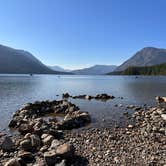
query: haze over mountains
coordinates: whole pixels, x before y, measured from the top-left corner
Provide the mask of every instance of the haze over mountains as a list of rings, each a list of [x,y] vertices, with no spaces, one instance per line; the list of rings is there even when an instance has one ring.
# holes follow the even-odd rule
[[[151,47],[146,47],[144,48],[136,53],[136,54],[126,61],[121,65],[115,69],[117,70],[115,71],[122,71],[128,68],[128,67],[135,66],[151,66],[159,64],[166,62],[166,49],[162,49]]]
[[[55,71],[66,72],[71,72],[72,70],[62,68],[62,67],[56,65],[54,66],[47,66],[50,68]]]
[[[115,71],[122,71],[130,67],[134,66],[138,67],[143,66],[151,66],[159,64],[166,63],[166,49],[162,49],[151,47],[146,47],[139,51],[133,56],[118,67],[114,65],[95,65],[91,67],[77,70],[68,70],[61,68],[63,67],[55,66],[48,66],[44,65],[41,61],[36,58],[30,53],[26,51],[22,50],[14,49],[6,46],[0,45],[0,73],[13,74],[71,74],[71,73],[79,75],[100,75],[108,73]]]
[[[98,75],[105,74],[111,71],[114,71],[115,70],[117,66],[113,65],[94,65],[94,66],[87,68],[76,70],[71,71],[72,73],[80,75]]]

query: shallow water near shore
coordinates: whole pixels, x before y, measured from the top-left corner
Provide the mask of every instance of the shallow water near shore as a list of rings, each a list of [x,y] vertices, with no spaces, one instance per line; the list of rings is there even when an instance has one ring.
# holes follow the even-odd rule
[[[28,102],[33,102],[37,100],[57,100],[62,98],[62,93],[68,92],[72,95],[78,95],[83,94],[94,95],[102,93],[105,93],[113,95],[117,98],[104,102],[95,100],[87,101],[89,100],[73,99],[69,99],[70,101],[79,106],[82,111],[88,111],[92,118],[92,122],[91,126],[103,127],[109,127],[116,121],[124,123],[122,117],[125,111],[126,105],[134,104],[138,106],[146,104],[151,105],[155,105],[155,96],[166,96],[166,77],[159,76],[157,77],[153,77],[139,76],[136,80],[135,76],[84,76],[64,75],[60,76],[54,75],[36,75],[32,76],[24,75],[0,75],[0,130],[7,129],[8,123],[12,116],[12,114],[24,104]],[[122,107],[115,107],[116,104],[122,104]],[[118,97],[124,97],[122,99]]]

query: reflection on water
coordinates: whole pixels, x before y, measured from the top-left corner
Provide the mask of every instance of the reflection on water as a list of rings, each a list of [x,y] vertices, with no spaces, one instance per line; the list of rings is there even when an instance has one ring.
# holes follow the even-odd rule
[[[95,95],[98,93],[106,93],[114,95],[116,97],[124,97],[123,100],[117,98],[111,101],[106,102],[96,101],[77,100],[69,99],[74,103],[78,105],[83,111],[89,111],[92,116],[93,120],[93,124],[105,124],[110,125],[115,119],[119,119],[122,115],[124,110],[123,106],[121,109],[113,107],[117,103],[142,105],[146,103],[150,104],[154,104],[154,97],[158,95],[165,96],[166,94],[166,77],[144,77],[142,76],[136,79],[134,76],[76,76],[63,76],[59,77],[54,75],[50,76],[46,75],[44,76],[40,75],[40,76],[35,75],[31,77],[26,75],[18,76],[6,76],[2,75],[4,76],[0,76],[0,120],[0,128],[6,128],[8,122],[14,111],[21,107],[24,103],[31,102],[38,100],[45,100],[50,99],[52,100],[61,98],[61,93],[68,92],[73,95],[87,94],[91,95]],[[55,96],[59,94],[59,97]]]

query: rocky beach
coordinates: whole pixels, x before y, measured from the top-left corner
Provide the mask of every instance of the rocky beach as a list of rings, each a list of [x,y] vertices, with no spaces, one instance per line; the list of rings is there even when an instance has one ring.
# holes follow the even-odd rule
[[[105,101],[114,99],[114,96],[105,94],[99,94],[95,96],[84,95],[76,96],[72,96],[67,93],[65,93],[62,100],[56,101],[44,101],[32,103],[28,103],[15,112],[9,124],[9,128],[15,131],[15,134],[11,135],[1,132],[0,135],[0,165],[5,166],[55,166],[90,166],[129,165],[148,166],[155,165],[164,166],[166,163],[166,106],[162,98],[157,98],[160,104],[159,104],[154,107],[149,106],[139,107],[132,105],[127,105],[126,108],[135,110],[134,114],[130,114],[126,111],[124,115],[128,119],[126,123],[127,125],[123,127],[119,126],[113,126],[110,128],[93,128],[86,126],[91,123],[91,118],[88,112],[81,111],[79,107],[67,100],[70,96],[74,99],[79,98],[89,100],[93,99]]]

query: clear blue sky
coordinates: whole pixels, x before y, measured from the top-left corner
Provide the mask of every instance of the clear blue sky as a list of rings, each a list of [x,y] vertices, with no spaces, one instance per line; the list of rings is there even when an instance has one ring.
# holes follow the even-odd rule
[[[11,47],[24,49],[31,52],[45,64],[53,65],[56,64],[66,68],[80,68],[96,64],[119,64],[130,57],[138,50],[144,47],[149,46],[161,47],[166,48],[166,0],[0,0],[0,43]]]

